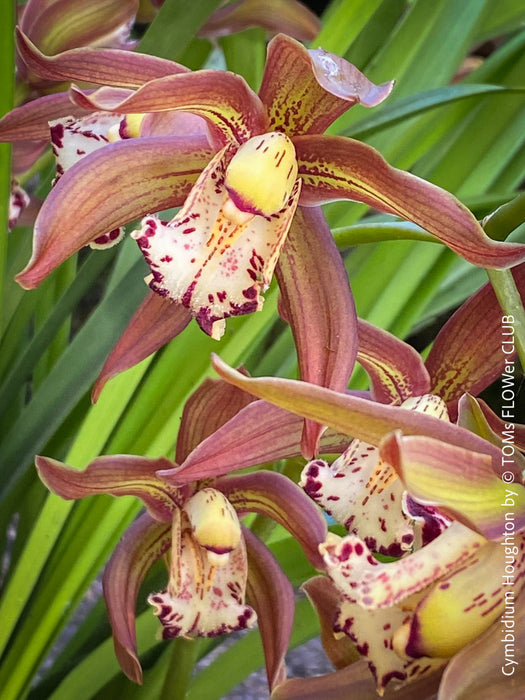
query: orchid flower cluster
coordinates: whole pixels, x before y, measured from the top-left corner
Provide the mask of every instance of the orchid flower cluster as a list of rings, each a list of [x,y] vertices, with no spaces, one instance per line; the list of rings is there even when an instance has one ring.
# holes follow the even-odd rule
[[[491,240],[469,210],[445,190],[388,164],[374,147],[324,132],[355,103],[372,109],[388,97],[395,83],[374,84],[346,60],[279,33],[270,41],[262,83],[257,93],[235,73],[208,69],[192,71],[175,62],[135,52],[128,30],[139,3],[122,3],[104,33],[86,26],[66,44],[47,42],[46,26],[57,18],[66,21],[65,2],[50,3],[45,17],[30,0],[17,30],[20,76],[33,97],[0,120],[0,139],[16,144],[15,158],[24,170],[49,142],[56,160],[56,178],[34,221],[33,255],[16,280],[26,289],[35,288],[63,262],[86,245],[103,249],[117,244],[129,229],[148,267],[149,292],[107,360],[93,392],[96,399],[109,378],[133,366],[183,332],[192,319],[214,340],[227,333],[227,318],[259,312],[275,273],[280,293],[279,313],[292,329],[301,379],[252,378],[215,357],[212,364],[221,378],[201,383],[185,405],[173,459],[120,454],[100,456],[82,472],[49,457],[36,457],[37,472],[50,491],[68,500],[103,494],[138,496],[146,509],[125,533],[105,569],[103,583],[117,659],[128,678],[142,682],[134,618],[140,588],[154,562],[166,560],[166,586],[147,597],[167,639],[217,636],[260,625],[271,697],[375,696],[394,689],[447,699],[474,687],[477,673],[491,676],[502,616],[511,604],[521,611],[525,564],[524,427],[516,425],[509,483],[502,480],[503,423],[477,395],[504,371],[495,341],[501,310],[489,284],[466,302],[440,331],[426,360],[407,344],[357,317],[347,274],[320,205],[348,199],[417,224],[470,263],[490,268],[514,267],[517,287],[525,289],[525,245]],[[293,623],[294,589],[267,545],[247,527],[251,512],[269,518],[298,541],[315,575],[302,586],[320,618],[324,648],[336,671],[316,679],[287,679],[284,659]],[[218,34],[245,21],[243,2],[220,9],[206,31]],[[300,457],[307,459],[299,479],[260,466]],[[356,361],[368,372],[371,389],[365,393],[346,390]],[[12,225],[30,201],[18,188],[12,198]],[[512,504],[514,539],[505,539],[505,503]],[[316,33],[306,27],[307,15],[294,16],[299,40]],[[501,576],[507,565],[514,572],[513,599],[508,597]],[[158,3],[141,3],[142,17],[154,17]],[[161,211],[178,208],[166,221]]]

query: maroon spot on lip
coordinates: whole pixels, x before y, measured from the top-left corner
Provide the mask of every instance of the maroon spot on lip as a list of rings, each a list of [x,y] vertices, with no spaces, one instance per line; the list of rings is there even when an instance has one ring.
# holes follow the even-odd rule
[[[256,298],[257,294],[257,290],[253,287],[249,287],[249,288],[242,290],[242,295],[248,299],[252,299]]]

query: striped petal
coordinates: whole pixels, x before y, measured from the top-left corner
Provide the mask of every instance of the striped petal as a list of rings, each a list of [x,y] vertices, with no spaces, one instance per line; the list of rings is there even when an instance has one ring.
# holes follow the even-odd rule
[[[164,523],[155,522],[147,513],[137,519],[123,535],[105,569],[103,579],[104,595],[113,632],[115,652],[120,665],[126,676],[136,683],[142,683],[142,671],[138,657],[135,623],[135,608],[141,584],[151,566],[167,552],[171,544],[171,526]]]
[[[358,323],[359,345],[357,359],[370,376],[374,400],[384,403],[393,404],[399,404],[410,397],[418,397],[428,393],[430,389],[430,381],[428,373],[419,354],[410,346],[389,333],[359,318]]]
[[[320,50],[308,51],[298,42],[280,33],[269,43],[267,61],[259,96],[267,108],[270,121],[270,128],[285,132],[290,136],[313,133],[322,133],[334,120],[357,102],[371,107],[386,98],[392,89],[393,83],[376,86],[344,59]]]
[[[159,521],[170,522],[175,504],[181,500],[180,490],[163,481],[156,476],[157,470],[173,468],[173,463],[165,458],[151,459],[128,455],[112,455],[100,457],[90,463],[86,469],[81,471],[67,466],[53,459],[37,456],[35,461],[40,477],[49,490],[67,500],[76,499],[99,494],[107,494],[115,496],[132,495],[142,499],[152,516]]]
[[[357,349],[357,320],[354,302],[343,263],[321,209],[300,209],[297,212],[278,262],[276,273],[281,293],[281,311],[292,329],[296,346],[301,379],[340,391],[345,391],[354,366]],[[318,453],[323,426],[306,420],[303,433],[302,446],[303,456],[311,458]]]
[[[509,381],[514,370],[514,360],[516,356],[513,324],[502,321],[502,312],[491,284],[487,283],[456,311],[438,333],[425,363],[430,374],[433,390],[454,408],[461,395],[466,392],[477,395],[508,369]],[[525,301],[525,263],[513,269],[512,273],[518,288]]]
[[[230,143],[241,144],[253,136],[267,131],[267,118],[264,106],[242,77],[230,72],[207,70],[168,76],[148,81],[131,96],[117,103],[113,100],[105,99],[103,93],[92,95],[73,87],[71,91],[72,98],[75,103],[87,109],[115,111],[121,113],[138,113],[179,110],[193,113],[203,117],[209,122],[220,145]]]
[[[17,30],[17,45],[20,56],[29,69],[43,79],[55,81],[79,81],[96,84],[130,88],[138,88],[148,81],[175,74],[190,72],[188,68],[174,62],[156,57],[118,49],[106,49],[78,48],[66,51],[55,56],[45,56],[22,31]],[[84,0],[80,1],[85,5]]]
[[[423,436],[402,436],[398,433],[393,433],[383,440],[380,450],[382,458],[393,466],[403,482],[407,491],[416,499],[428,504],[437,506],[489,539],[498,539],[505,531],[506,509],[512,509],[514,524],[517,531],[525,528],[525,489],[520,482],[508,483],[494,471],[490,457],[461,447]]]
[[[485,233],[472,214],[452,195],[438,187],[409,173],[391,167],[374,148],[368,145],[351,139],[335,136],[309,136],[294,137],[299,167],[299,176],[304,179],[301,197],[301,205],[312,206],[339,199],[348,199],[365,203],[383,212],[397,215],[422,227],[468,261],[484,267],[499,268],[516,265],[525,259],[525,245],[517,243],[504,243],[492,240]]]
[[[148,283],[153,291],[181,304],[190,310],[203,330],[217,340],[224,332],[225,318],[253,312],[262,309],[263,299],[261,294],[269,285],[278,256],[294,214],[299,194],[299,182],[295,185],[288,200],[283,208],[270,215],[253,214],[239,209],[226,185],[228,150],[224,149],[216,155],[203,172],[181,210],[171,222],[165,223],[154,217],[148,217],[142,222],[142,230],[132,233],[153,273]]]
[[[212,155],[206,141],[200,137],[174,138],[145,138],[128,140],[110,144],[87,156],[67,171],[47,197],[35,224],[33,254],[26,268],[16,278],[24,288],[35,288],[48,274],[67,258],[100,235],[113,230],[148,212],[180,205],[184,200],[197,176]]]

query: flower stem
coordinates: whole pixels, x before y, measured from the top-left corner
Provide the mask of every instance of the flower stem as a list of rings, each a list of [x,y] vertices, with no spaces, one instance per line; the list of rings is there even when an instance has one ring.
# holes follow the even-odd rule
[[[198,640],[178,638],[171,642],[172,648],[171,657],[165,677],[163,686],[159,696],[159,700],[183,700],[186,696],[190,679],[192,674],[199,647]]]

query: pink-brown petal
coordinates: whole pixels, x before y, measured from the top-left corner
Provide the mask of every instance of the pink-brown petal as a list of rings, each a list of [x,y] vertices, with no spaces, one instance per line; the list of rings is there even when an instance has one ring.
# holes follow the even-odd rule
[[[384,438],[380,448],[381,457],[393,466],[410,494],[418,500],[441,508],[488,539],[499,539],[505,532],[506,508],[512,508],[515,531],[525,529],[525,489],[521,483],[507,483],[494,471],[490,456],[424,436],[402,436],[398,431]]]
[[[263,401],[257,401],[248,405],[196,447],[179,467],[169,471],[159,472],[159,476],[174,484],[182,484],[201,479],[221,476],[236,470],[277,460],[300,456],[300,445],[303,422],[300,417]],[[328,429],[321,438],[321,448],[327,453],[343,451],[348,442],[348,438]]]
[[[254,215],[241,222],[231,216],[225,205],[231,203],[224,182],[228,153],[224,148],[212,160],[200,176],[183,206],[172,221],[166,223],[151,215],[142,221],[142,230],[132,233],[153,273],[148,283],[152,290],[181,304],[190,310],[203,330],[217,340],[224,333],[224,319],[261,310],[264,300],[261,294],[270,284],[279,253],[284,243],[298,201],[300,182],[296,183],[284,207],[270,216]]]
[[[294,592],[292,586],[269,549],[247,528],[243,529],[248,559],[247,600],[257,613],[260,633],[263,645],[268,684],[270,691],[287,677],[284,661],[291,634],[294,614]]]
[[[327,527],[324,519],[317,508],[296,484],[282,474],[268,471],[260,471],[244,475],[223,477],[217,480],[214,486],[225,494],[232,505],[240,512],[255,512],[265,515],[284,527],[301,545],[310,562],[317,568],[322,568],[323,564],[318,549],[326,537]]]
[[[487,236],[470,211],[448,192],[410,173],[391,167],[375,149],[368,145],[352,139],[336,136],[322,136],[311,135],[294,137],[300,176],[304,181],[300,201],[301,205],[312,206],[339,199],[348,199],[365,203],[383,212],[397,215],[422,227],[468,261],[477,265],[493,268],[503,268],[518,264],[525,259],[525,244],[494,241]]]
[[[218,430],[246,406],[255,400],[253,396],[221,380],[207,378],[189,398],[185,404],[177,437],[176,450],[176,462],[182,464],[191,452],[208,437]]]
[[[249,87],[243,78],[230,72],[207,70],[168,76],[148,81],[131,96],[117,104],[112,100],[107,100],[101,95],[90,95],[73,86],[71,93],[74,103],[89,109],[115,111],[121,113],[140,113],[178,110],[193,113],[203,117],[208,121],[220,145],[230,143],[241,144],[253,136],[267,131],[267,118],[265,109],[258,97]]]
[[[280,34],[269,43],[267,61],[259,96],[267,108],[270,121],[270,128],[285,132],[290,136],[313,133],[323,133],[334,120],[357,102],[376,104],[387,97],[392,87],[392,83],[375,86],[353,66],[339,57],[320,51],[307,51],[301,44],[290,37]]]
[[[343,263],[321,209],[298,209],[277,264],[276,273],[281,293],[281,308],[292,329],[296,346],[301,379],[340,391],[346,389],[354,364],[357,351],[357,320],[354,302]],[[312,458],[319,450],[319,441],[324,426],[306,420],[302,440],[302,452],[305,457]]]
[[[358,361],[364,368],[370,376],[374,400],[384,403],[393,404],[399,404],[409,397],[421,396],[428,393],[430,389],[430,377],[419,354],[410,346],[389,333],[359,318],[358,323],[359,347],[357,357]]]
[[[184,200],[201,170],[212,155],[206,140],[202,137],[174,138],[131,139],[110,144],[86,157],[66,172],[48,196],[36,221],[33,254],[27,266],[15,279],[25,288],[34,288],[58,265],[95,238],[119,227],[150,211],[156,211],[180,205]]]
[[[90,463],[85,470],[78,470],[46,457],[37,456],[35,461],[40,477],[49,490],[67,500],[76,499],[99,494],[109,494],[114,496],[133,495],[141,499],[156,520],[170,522],[175,505],[181,498],[178,489],[156,477],[156,471],[174,467],[173,463],[165,458],[152,459],[129,455],[109,455],[100,457]]]
[[[169,550],[171,543],[171,524],[159,523],[153,520],[147,513],[137,519],[123,535],[104,571],[103,582],[104,595],[112,628],[115,651],[119,663],[126,676],[136,683],[142,683],[142,670],[138,658],[135,623],[135,609],[140,586],[151,566]]]
[[[41,139],[46,141],[50,140],[49,121],[70,116],[75,117],[82,117],[87,115],[90,111],[73,104],[69,97],[69,93],[56,93],[49,95],[43,96],[14,109],[6,114],[0,121],[0,141],[4,142],[11,141],[15,142]]]
[[[510,377],[514,372],[516,352],[513,336],[513,323],[504,323],[502,312],[491,284],[487,283],[458,309],[441,329],[436,338],[425,363],[430,374],[433,391],[438,394],[453,408],[461,395],[466,392],[476,395],[488,386],[507,369]],[[516,284],[525,302],[525,263],[511,270]]]
[[[29,69],[45,80],[62,81],[79,81],[103,85],[132,88],[138,88],[149,81],[171,75],[190,72],[188,68],[171,61],[153,56],[117,49],[78,48],[66,51],[55,56],[47,56],[35,46],[21,30],[17,30],[17,45],[20,56]]]
[[[92,402],[97,401],[104,386],[111,378],[135,365],[163,346],[183,331],[191,320],[191,314],[183,307],[154,293],[150,292],[138,308],[124,332],[108,357],[98,377],[92,392]]]
[[[304,5],[296,0],[239,0],[215,11],[199,31],[198,35],[211,38],[223,36],[251,27],[258,26],[273,34],[281,32],[301,41],[313,40],[320,30],[320,22],[316,15]]]
[[[381,404],[350,394],[341,394],[325,388],[299,381],[272,377],[248,378],[240,375],[213,353],[212,358],[212,365],[222,378],[258,397],[306,417],[328,425],[338,432],[354,436],[377,447],[385,435],[399,429],[406,435],[427,435],[452,445],[475,451],[491,457],[495,474],[501,472],[501,451],[493,445],[466,430],[423,412],[410,411],[405,408]]]

